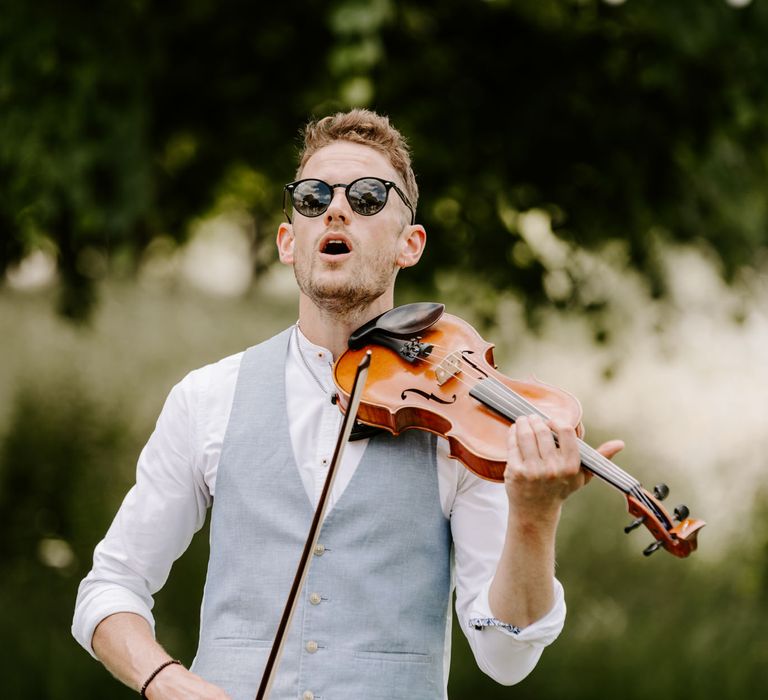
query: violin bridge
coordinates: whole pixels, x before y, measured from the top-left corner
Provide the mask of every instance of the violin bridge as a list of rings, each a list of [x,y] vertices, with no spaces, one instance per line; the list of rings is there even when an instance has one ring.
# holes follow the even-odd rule
[[[461,370],[461,355],[460,351],[455,351],[448,355],[437,365],[435,369],[438,385],[442,386],[444,384],[452,377],[459,373]]]

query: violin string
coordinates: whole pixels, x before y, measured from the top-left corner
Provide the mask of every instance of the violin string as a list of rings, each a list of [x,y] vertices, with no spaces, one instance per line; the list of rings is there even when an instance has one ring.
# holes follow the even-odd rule
[[[584,459],[586,466],[600,476],[615,484],[624,491],[635,491],[640,485],[638,481],[622,470],[611,461],[592,448],[586,443],[579,439],[580,454]],[[499,404],[495,408],[501,412],[513,413],[519,416],[527,414],[537,414],[548,420],[547,415],[531,403],[515,392],[491,377],[487,387],[489,391],[485,393]],[[450,355],[446,354],[443,358],[420,357],[420,360],[431,366],[436,367]],[[472,388],[471,384],[464,378],[454,375],[455,379],[461,383]],[[473,370],[472,365],[460,354],[460,359]],[[482,380],[474,377],[474,383]],[[433,343],[429,343],[435,347],[442,347]]]
[[[665,515],[649,497],[638,481],[606,457],[579,438],[579,450],[583,463],[593,472],[618,488],[633,496],[655,514],[660,521],[668,526],[672,525]],[[503,414],[511,408],[519,415],[536,413],[548,420],[547,415],[519,394],[492,377],[486,377],[490,391],[485,393],[487,398],[490,393],[499,404],[495,408]],[[451,353],[447,353],[438,363],[434,359],[420,358],[423,362],[437,367]],[[460,358],[465,364],[474,369],[473,365],[460,353]],[[457,381],[469,386],[468,382],[461,377],[454,375]],[[431,343],[432,347],[442,347],[437,344]],[[483,380],[475,378],[476,383]]]
[[[667,517],[651,499],[638,481],[606,457],[579,438],[579,450],[583,463],[596,474],[642,502],[647,508],[655,513],[658,519],[668,527],[672,526]],[[495,408],[503,414],[507,411],[512,413],[516,411],[518,416],[528,413],[536,413],[547,419],[549,418],[534,405],[508,387],[492,377],[485,377],[491,380],[485,388],[491,388],[489,392],[483,391],[487,398],[490,393],[499,404]],[[447,354],[439,361],[441,362],[451,355],[446,347],[435,343],[429,343],[434,348],[441,348]],[[474,370],[472,364],[460,352],[459,359]],[[434,366],[440,363],[421,357],[422,361]],[[463,378],[453,375],[457,380],[464,384],[469,385]],[[475,383],[483,380],[475,378]]]
[[[637,483],[610,461],[580,439],[578,439],[578,445],[581,461],[596,474],[604,478],[625,491],[630,490]],[[524,399],[518,398],[513,391],[502,385],[496,390],[494,398],[502,403],[502,407],[512,406],[519,415],[536,413],[541,414],[535,407]],[[490,385],[495,389],[494,382]]]

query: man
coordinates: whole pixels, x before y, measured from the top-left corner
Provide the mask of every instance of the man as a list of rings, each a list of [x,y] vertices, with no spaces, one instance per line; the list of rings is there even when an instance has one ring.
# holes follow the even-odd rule
[[[344,351],[350,332],[392,307],[396,273],[419,262],[427,235],[414,216],[418,195],[407,146],[386,118],[365,110],[352,110],[308,124],[296,181],[285,188],[292,212],[276,233],[280,261],[293,267],[299,290],[299,323],[252,349],[189,374],[171,393],[138,464],[137,479],[95,555],[93,569],[80,586],[73,628],[76,639],[118,678],[152,700],[185,698],[245,700],[254,697],[324,479],[341,418],[334,395],[330,364]],[[584,484],[574,429],[524,416],[509,431],[505,485],[482,481],[448,456],[447,441],[419,430],[373,437],[348,444],[270,697],[334,700],[445,697],[449,656],[451,589],[456,584],[458,618],[481,668],[501,683],[513,684],[528,674],[563,626],[565,611],[562,589],[554,577],[554,538],[563,500]],[[184,551],[212,503],[211,552],[202,608],[199,650],[190,671],[174,661],[154,639],[151,595],[164,584],[173,561]],[[602,446],[602,453],[611,457],[622,445],[617,441]]]

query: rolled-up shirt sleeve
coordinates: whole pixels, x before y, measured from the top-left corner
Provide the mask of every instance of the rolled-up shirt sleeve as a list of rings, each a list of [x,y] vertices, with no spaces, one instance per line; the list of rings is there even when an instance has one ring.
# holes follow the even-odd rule
[[[106,535],[95,549],[92,569],[81,583],[78,591],[72,628],[73,637],[93,656],[92,639],[96,627],[105,617],[118,612],[131,612],[143,616],[154,630],[153,596],[166,582],[173,562],[186,550],[194,533],[202,527],[211,498],[197,458],[198,409],[206,378],[199,370],[190,374],[171,390],[152,434],[138,459],[136,483],[127,494]]]
[[[554,578],[555,602],[551,610],[543,617],[527,627],[519,628],[507,625],[493,617],[488,599],[488,592],[502,551],[506,529],[508,506],[504,485],[487,481],[472,474],[454,460],[450,460],[457,471],[455,496],[450,513],[454,546],[457,617],[480,669],[499,683],[509,685],[519,682],[533,670],[546,646],[556,640],[564,625],[566,610],[562,585]],[[438,447],[438,460],[446,458],[445,447],[442,454]]]
[[[488,600],[489,580],[473,604],[465,629],[468,640],[478,663],[482,670],[501,684],[511,685],[520,681],[531,672],[536,665],[545,647],[556,640],[563,628],[566,612],[563,588],[558,580],[554,579],[555,602],[552,608],[546,615],[527,627],[521,628],[512,627],[492,617]]]

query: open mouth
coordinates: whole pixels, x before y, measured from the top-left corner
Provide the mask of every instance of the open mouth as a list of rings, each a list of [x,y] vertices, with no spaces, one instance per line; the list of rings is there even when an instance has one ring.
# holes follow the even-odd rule
[[[321,249],[321,253],[329,255],[341,255],[349,253],[350,249],[348,245],[343,239],[332,239],[327,240]]]

